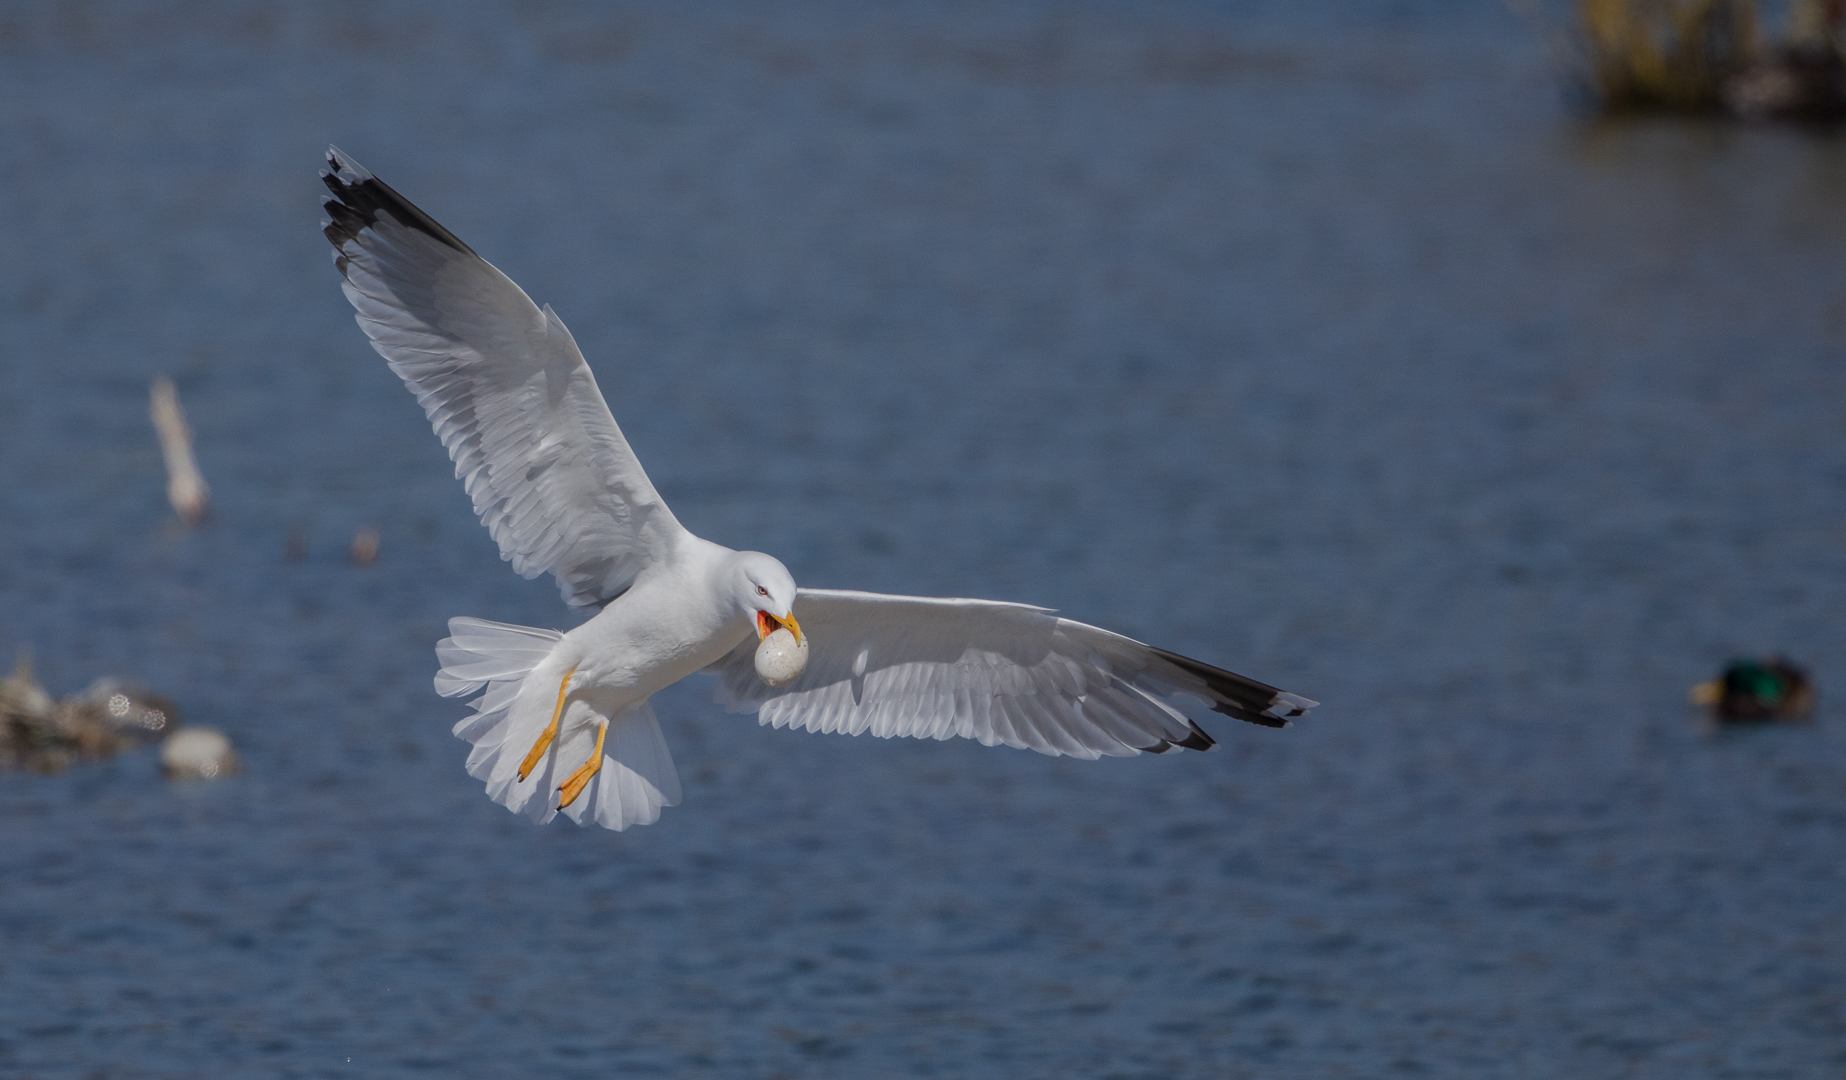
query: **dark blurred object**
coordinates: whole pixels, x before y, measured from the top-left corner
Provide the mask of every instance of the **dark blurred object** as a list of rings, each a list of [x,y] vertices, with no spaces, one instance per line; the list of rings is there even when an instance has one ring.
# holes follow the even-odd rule
[[[1778,42],[1763,43],[1757,9],[1752,0],[1579,0],[1581,36],[1590,86],[1602,110],[1611,113],[1646,111],[1729,112],[1742,117],[1824,122],[1846,119],[1846,54],[1840,33],[1846,13],[1844,0],[1797,0],[1788,7],[1786,32]]]
[[[284,551],[285,561],[292,563],[298,563],[304,561],[307,556],[307,538],[305,530],[299,527],[290,528],[286,538]]]
[[[1732,661],[1718,679],[1695,686],[1690,695],[1692,703],[1708,707],[1718,721],[1732,723],[1756,723],[1809,718],[1814,700],[1814,689],[1808,673],[1782,657],[1765,659],[1741,659]]]
[[[350,559],[354,565],[365,567],[373,565],[378,558],[379,546],[379,534],[373,526],[366,526],[357,531],[350,552]]]
[[[115,679],[100,679],[82,693],[58,703],[35,681],[29,659],[22,656],[12,676],[0,680],[0,768],[24,768],[42,772],[57,772],[73,762],[104,759],[131,747],[161,740],[178,726],[178,713],[169,700]]]
[[[1784,51],[1741,74],[1727,87],[1727,102],[1735,112],[1744,117],[1787,120],[1810,123],[1829,123],[1846,118],[1846,63],[1840,55]]]

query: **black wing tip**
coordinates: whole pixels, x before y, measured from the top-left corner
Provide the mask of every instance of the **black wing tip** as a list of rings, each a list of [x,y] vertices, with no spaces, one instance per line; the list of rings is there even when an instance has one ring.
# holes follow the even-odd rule
[[[331,194],[322,201],[329,218],[322,229],[336,249],[355,239],[363,230],[376,224],[379,212],[384,211],[393,222],[420,232],[461,253],[476,255],[467,245],[446,228],[336,147],[329,147],[326,157],[329,168],[320,171],[320,178]]]
[[[1302,699],[1256,680],[1156,647],[1150,647],[1151,652],[1182,672],[1200,681],[1212,698],[1212,711],[1249,723],[1276,729],[1289,727],[1291,718],[1306,715],[1307,708],[1295,703]]]
[[[1195,723],[1189,725],[1191,730],[1186,738],[1176,742],[1175,745],[1196,751],[1208,751],[1216,746],[1216,740],[1207,733]]]
[[[1232,708],[1221,705],[1213,706],[1213,711],[1232,716],[1239,720],[1273,729],[1284,729],[1292,726],[1291,720],[1265,712],[1252,713],[1246,710]]]
[[[1185,738],[1175,740],[1161,739],[1151,746],[1135,747],[1140,752],[1152,754],[1164,754],[1176,747],[1198,751],[1209,751],[1217,745],[1216,740],[1195,723],[1189,723],[1190,730]]]

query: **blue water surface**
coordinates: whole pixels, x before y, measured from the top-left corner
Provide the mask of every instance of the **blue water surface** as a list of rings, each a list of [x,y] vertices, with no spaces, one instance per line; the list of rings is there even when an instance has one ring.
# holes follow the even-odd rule
[[[218,784],[168,784],[145,752],[55,775],[0,775],[0,1075],[23,1078],[386,1077],[1834,1078],[1846,1073],[1846,737],[1832,688],[1846,687],[1846,141],[1834,134],[1677,120],[1595,124],[1573,111],[1543,29],[1483,4],[130,4],[13,3],[0,13],[0,658],[26,646],[58,694],[105,674],[141,679],[236,740],[245,770]],[[336,142],[561,313],[590,359],[617,418],[681,521],[714,541],[776,553],[805,585],[1033,601],[1324,701],[1287,732],[1218,722],[1219,752],[1081,763],[999,748],[774,732],[717,710],[697,679],[656,701],[686,792],[657,824],[620,834],[512,818],[465,775],[430,649],[453,614],[568,628],[550,581],[523,582],[500,562],[416,406],[354,327],[318,226],[319,155]],[[1684,700],[1731,655],[1775,651],[1812,666],[1823,694],[1815,724],[1712,736]],[[146,412],[151,377],[177,381],[215,500],[207,527],[174,525]],[[377,566],[350,565],[347,544],[368,523],[383,537]]]

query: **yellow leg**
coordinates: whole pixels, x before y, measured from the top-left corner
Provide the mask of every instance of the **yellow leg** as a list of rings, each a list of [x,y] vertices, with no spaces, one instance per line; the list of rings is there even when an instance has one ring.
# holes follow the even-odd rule
[[[559,722],[564,706],[569,683],[576,669],[574,665],[561,682],[554,714],[548,726],[542,733],[521,764],[518,774],[519,781],[524,781],[559,733]]]
[[[588,761],[573,772],[566,780],[560,789],[561,799],[558,809],[563,810],[573,803],[579,796],[584,788],[600,769],[603,756],[603,747],[609,721],[605,720],[599,725],[595,746]]]

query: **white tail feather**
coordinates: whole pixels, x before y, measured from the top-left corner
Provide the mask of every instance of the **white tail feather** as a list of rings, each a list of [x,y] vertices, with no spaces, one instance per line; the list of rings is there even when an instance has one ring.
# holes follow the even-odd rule
[[[494,622],[468,617],[455,617],[448,622],[451,636],[438,643],[436,651],[442,667],[434,679],[435,690],[443,697],[457,697],[480,689],[491,682],[516,681],[545,659],[563,635],[556,631]]]
[[[542,824],[557,816],[558,790],[564,778],[591,756],[599,723],[610,721],[600,770],[564,814],[582,826],[593,822],[616,831],[657,820],[661,807],[676,805],[681,795],[676,770],[649,701],[643,700],[611,711],[599,708],[590,697],[573,697],[566,705],[557,738],[523,782],[517,776],[519,764],[549,722],[565,670],[559,662],[547,663],[563,635],[553,631],[461,617],[449,620],[451,636],[438,644],[437,653],[443,666],[435,678],[436,691],[451,698],[486,688],[472,703],[474,714],[455,724],[454,735],[474,745],[467,764],[469,774],[485,782],[491,799]]]

